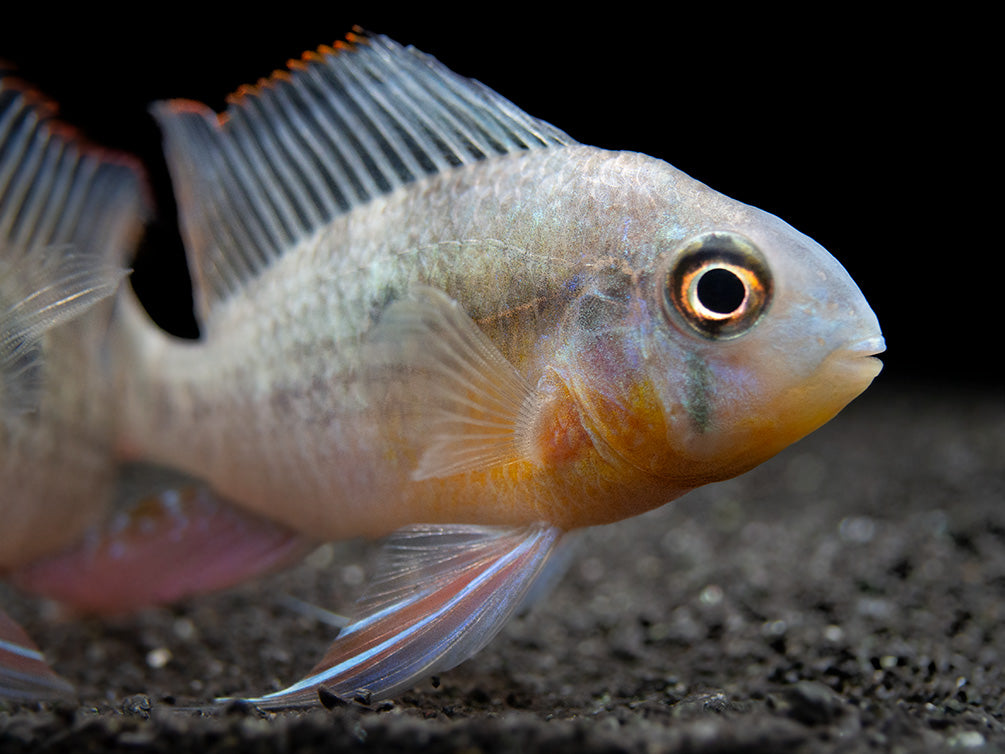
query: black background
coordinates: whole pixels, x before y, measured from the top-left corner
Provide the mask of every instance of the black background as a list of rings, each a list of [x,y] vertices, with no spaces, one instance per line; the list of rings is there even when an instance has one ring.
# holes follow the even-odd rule
[[[206,19],[204,9],[173,6],[145,14],[68,17],[28,7],[30,21],[0,26],[0,56],[17,66],[23,76],[60,103],[62,116],[97,142],[140,155],[152,178],[159,214],[135,267],[135,285],[157,319],[174,332],[192,334],[191,306],[156,129],[146,110],[152,100],[176,97],[198,99],[220,110],[228,93],[273,71],[308,49],[335,41],[357,24],[433,54],[457,72],[483,81],[530,113],[556,125],[584,144],[645,152],[668,161],[725,194],[773,212],[822,243],[846,265],[876,311],[889,344],[883,382],[1001,383],[991,363],[1000,347],[998,218],[984,209],[996,190],[986,182],[993,158],[989,126],[993,87],[976,37],[987,19],[848,15],[817,9],[812,17],[734,14],[722,8],[685,15],[671,6],[663,18],[619,8],[603,17],[517,17],[513,9],[474,15],[355,10],[320,12],[289,3],[264,13]]]

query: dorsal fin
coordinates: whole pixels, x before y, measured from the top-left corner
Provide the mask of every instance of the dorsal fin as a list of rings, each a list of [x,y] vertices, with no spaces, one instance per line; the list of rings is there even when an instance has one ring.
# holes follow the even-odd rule
[[[181,224],[197,289],[198,314],[204,321],[214,304],[230,296],[290,247],[341,214],[418,179],[496,155],[574,143],[566,134],[531,116],[479,83],[454,74],[429,55],[357,29],[345,42],[307,54],[267,80],[239,90],[219,117],[201,104],[185,101],[160,102],[153,111],[164,132],[165,148],[180,207]]]
[[[145,213],[147,198],[142,174],[130,159],[88,144],[69,127],[55,119],[56,107],[12,75],[11,69],[0,66],[0,415],[18,415],[34,408],[43,375],[41,337],[44,332],[81,314],[96,302],[112,294],[125,274],[125,257],[132,253]]]
[[[56,118],[56,106],[13,75],[11,69],[0,66],[0,242],[9,258],[7,250],[18,249],[27,254],[33,250],[72,246],[72,254],[94,258],[106,264],[122,268],[134,250],[130,242],[135,240],[150,205],[144,177],[138,162],[128,156],[90,144],[72,128]]]

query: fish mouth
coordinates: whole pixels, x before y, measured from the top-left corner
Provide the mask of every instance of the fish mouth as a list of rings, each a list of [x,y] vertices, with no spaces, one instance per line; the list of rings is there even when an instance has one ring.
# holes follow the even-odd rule
[[[856,342],[840,350],[840,361],[855,372],[860,379],[864,380],[866,385],[883,369],[883,363],[877,356],[886,350],[885,340],[880,334]]]
[[[861,341],[845,349],[853,355],[865,357],[874,357],[881,353],[885,352],[886,348],[885,340],[882,335],[878,335]]]

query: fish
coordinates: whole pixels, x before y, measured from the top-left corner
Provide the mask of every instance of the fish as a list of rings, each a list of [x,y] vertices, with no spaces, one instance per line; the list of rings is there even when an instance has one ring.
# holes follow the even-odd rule
[[[875,379],[885,345],[877,319],[849,273],[823,247],[771,214],[727,198],[657,158],[590,147],[414,48],[357,28],[339,43],[310,52],[273,76],[237,90],[221,114],[195,101],[173,100],[153,105],[173,182],[201,332],[198,342],[179,340],[156,328],[128,287],[119,292],[109,335],[115,372],[115,449],[119,462],[153,464],[195,479],[219,505],[317,543],[362,537],[383,540],[375,573],[326,653],[297,683],[270,693],[237,696],[266,709],[387,698],[474,655],[559,578],[580,531],[657,509],[695,488],[746,472],[831,419]],[[66,562],[50,571],[43,562],[25,581],[39,592],[61,584],[68,602],[87,587]],[[240,555],[249,574],[260,568],[254,545]],[[147,569],[169,573],[177,566],[165,557]],[[246,542],[269,537],[265,523]]]
[[[90,144],[55,118],[56,106],[17,78],[12,68],[0,63],[0,490],[0,573],[65,547],[102,516],[115,479],[112,373],[106,358],[114,295],[127,272],[127,256],[133,253],[145,213],[146,201],[138,166],[128,159]],[[0,609],[0,697],[27,699],[63,695],[70,685],[49,668],[37,646],[13,620]]]

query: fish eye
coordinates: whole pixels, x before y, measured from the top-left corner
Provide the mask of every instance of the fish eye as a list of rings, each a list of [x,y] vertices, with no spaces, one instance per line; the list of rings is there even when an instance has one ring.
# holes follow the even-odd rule
[[[668,318],[682,320],[689,327],[708,339],[727,339],[742,335],[753,327],[767,309],[772,293],[772,279],[767,265],[758,249],[748,240],[734,233],[716,232],[702,235],[690,241],[674,256],[663,284],[663,307]]]

